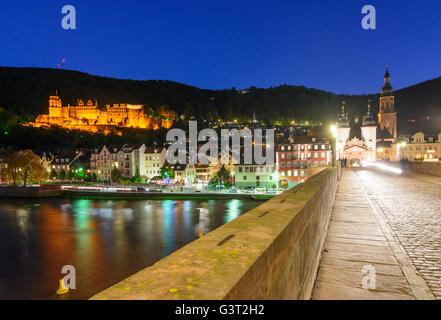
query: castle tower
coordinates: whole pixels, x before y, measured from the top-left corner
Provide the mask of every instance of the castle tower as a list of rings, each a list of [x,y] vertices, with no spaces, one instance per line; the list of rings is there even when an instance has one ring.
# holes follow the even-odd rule
[[[337,123],[337,127],[336,148],[336,159],[339,160],[343,158],[344,148],[348,139],[349,139],[350,134],[350,130],[349,121],[346,113],[345,112],[345,101],[342,101],[341,112],[339,116],[339,119]]]
[[[62,102],[60,97],[56,94],[57,95],[51,96],[49,98],[49,117],[58,118],[62,116]]]
[[[380,106],[378,116],[379,125],[381,130],[386,129],[396,140],[397,136],[397,114],[395,110],[394,103],[393,89],[390,83],[390,75],[387,67],[386,73],[384,77],[384,84],[381,92],[380,101]]]
[[[367,161],[375,161],[376,157],[376,135],[377,125],[375,120],[370,110],[371,106],[370,104],[371,100],[369,100],[367,114],[363,118],[362,122],[361,131],[362,138],[365,142],[365,143],[368,148],[368,154]]]
[[[135,105],[127,104],[127,110],[128,122],[128,126],[137,127],[141,126],[140,125],[140,119],[142,114],[143,116],[143,106],[141,105]]]

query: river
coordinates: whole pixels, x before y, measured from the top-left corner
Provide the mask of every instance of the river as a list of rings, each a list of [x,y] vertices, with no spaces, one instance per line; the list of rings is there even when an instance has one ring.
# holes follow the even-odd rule
[[[250,200],[121,200],[50,199],[38,200],[4,200],[0,201],[0,299],[86,299],[159,260],[197,238],[197,234],[200,228],[204,234],[232,220],[262,203]],[[59,280],[65,275],[60,272],[65,265],[74,266],[76,273],[76,289],[63,296],[55,296]]]

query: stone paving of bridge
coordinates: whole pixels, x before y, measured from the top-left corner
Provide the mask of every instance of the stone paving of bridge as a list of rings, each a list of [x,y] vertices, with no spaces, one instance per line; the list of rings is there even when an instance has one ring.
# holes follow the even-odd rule
[[[344,170],[339,184],[335,202],[333,208],[323,254],[315,284],[313,298],[319,300],[325,299],[350,300],[358,299],[369,300],[405,300],[419,298],[414,293],[429,291],[421,277],[417,276],[415,270],[411,268],[411,263],[394,239],[391,231],[385,225],[374,209],[366,193],[359,182],[353,170]],[[370,278],[374,285],[373,288],[362,283],[368,274],[374,273],[375,279]],[[406,279],[409,273],[411,279]]]
[[[374,200],[381,214],[389,224],[399,242],[411,259],[415,267],[425,280],[437,299],[441,300],[441,178],[406,172],[400,175],[378,171],[361,169],[355,172],[361,184],[367,192],[369,197]]]

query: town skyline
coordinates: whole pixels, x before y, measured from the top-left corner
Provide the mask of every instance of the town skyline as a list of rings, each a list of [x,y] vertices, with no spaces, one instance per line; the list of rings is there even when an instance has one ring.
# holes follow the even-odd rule
[[[440,54],[441,0],[344,0],[208,1],[204,0],[48,1],[24,0],[0,4],[0,36],[5,49],[0,51],[0,300],[143,300],[136,304],[166,319],[277,318],[275,311],[298,310],[289,300],[441,300],[441,63]]]

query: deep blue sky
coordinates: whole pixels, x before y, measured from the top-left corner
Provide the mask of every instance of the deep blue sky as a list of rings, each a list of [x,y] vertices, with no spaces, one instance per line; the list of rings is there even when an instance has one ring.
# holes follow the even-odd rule
[[[441,0],[412,1],[408,0],[305,0],[273,1],[187,0],[127,0],[123,1],[77,0],[22,1],[0,2],[0,35],[1,39],[0,66],[35,67],[56,67],[62,58],[66,58],[66,68],[104,76],[135,79],[167,79],[205,88],[218,89],[235,87],[239,89],[251,86],[266,87],[284,84],[302,85],[340,93],[374,93],[380,90],[386,63],[390,65],[393,86],[397,89],[441,76]],[[361,7],[367,4],[375,5],[377,12],[377,29],[366,31],[361,28]],[[77,30],[62,30],[61,25],[61,6],[73,4],[77,10]]]

